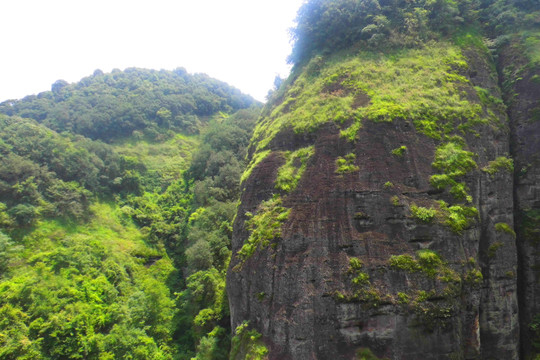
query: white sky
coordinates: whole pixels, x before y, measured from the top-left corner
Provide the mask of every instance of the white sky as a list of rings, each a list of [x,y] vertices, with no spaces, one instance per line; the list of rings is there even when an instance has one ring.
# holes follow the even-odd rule
[[[59,79],[75,82],[99,69],[107,73],[116,68],[134,67],[171,70],[183,66],[191,73],[202,72],[232,85],[262,101],[273,84],[276,75],[287,76],[290,69],[285,60],[290,51],[289,29],[303,0],[2,0],[0,4],[0,35],[2,51],[0,55],[0,101],[19,98],[50,89],[52,83]]]

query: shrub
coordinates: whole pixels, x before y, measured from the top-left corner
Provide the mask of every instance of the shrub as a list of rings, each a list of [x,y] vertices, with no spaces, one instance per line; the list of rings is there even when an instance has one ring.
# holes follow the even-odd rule
[[[411,211],[412,217],[424,223],[431,223],[437,214],[436,210],[432,208],[419,207],[413,204],[410,209]]]

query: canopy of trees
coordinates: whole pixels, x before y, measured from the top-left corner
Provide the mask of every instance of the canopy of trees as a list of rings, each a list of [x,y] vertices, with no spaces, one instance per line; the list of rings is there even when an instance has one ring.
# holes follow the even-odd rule
[[[245,153],[259,110],[254,100],[223,83],[203,75],[188,75],[181,69],[171,72],[130,69],[125,72],[97,73],[75,85],[60,81],[53,84],[52,91],[0,104],[0,142],[0,359],[227,359],[230,345],[230,328],[225,286],[225,277],[230,255],[230,237],[239,191],[239,178],[245,166]]]
[[[134,131],[142,131],[147,134],[155,134],[161,129],[180,130],[195,133],[198,129],[200,118],[212,115],[220,111],[228,113],[256,104],[255,100],[223,82],[214,79],[202,74],[190,75],[182,68],[171,71],[160,71],[131,68],[122,72],[117,70],[107,74],[99,71],[77,83],[71,85],[61,80],[54,83],[51,91],[28,97],[18,101],[10,100],[0,104],[0,112],[9,115],[15,115],[33,119],[58,132],[67,131],[94,139],[107,141],[132,135]]]
[[[371,48],[381,48],[389,46],[414,46],[431,39],[450,34],[472,24],[479,23],[494,36],[516,27],[536,25],[540,24],[540,2],[531,0],[355,0],[313,0],[305,3],[300,9],[296,20],[297,24],[292,31],[294,45],[289,60],[295,64],[302,63],[318,53],[332,52],[340,49],[356,46]]]

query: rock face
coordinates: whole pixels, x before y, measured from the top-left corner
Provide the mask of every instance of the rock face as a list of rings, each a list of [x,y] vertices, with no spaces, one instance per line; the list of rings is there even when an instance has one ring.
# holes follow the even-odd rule
[[[250,151],[252,161],[244,178],[242,197],[234,227],[233,252],[227,283],[233,329],[246,321],[259,332],[269,351],[268,359],[358,359],[361,355],[392,359],[519,359],[520,325],[518,307],[518,252],[514,230],[514,179],[510,151],[510,130],[493,61],[487,50],[473,45],[459,47],[449,43],[441,43],[429,49],[403,51],[389,59],[381,55],[343,55],[314,59],[303,69],[298,71],[271,101],[257,129]],[[517,101],[509,110],[514,123],[512,133],[517,168],[537,160],[540,135],[532,140],[527,133],[540,130],[539,123],[529,124],[519,111],[524,107]],[[516,177],[518,209],[539,209],[539,171],[532,166],[524,177]],[[524,278],[520,290],[528,300],[538,304],[538,273],[519,269]],[[533,245],[524,245],[519,255],[529,270],[539,260]],[[540,86],[536,84],[527,105],[539,98]],[[537,213],[522,212],[518,221],[525,222]],[[537,311],[533,306],[523,314],[530,320]]]
[[[512,153],[515,164],[515,178],[514,201],[518,250],[519,295],[522,349],[523,359],[530,359],[534,351],[533,338],[538,335],[534,328],[540,324],[540,320],[537,315],[540,311],[540,275],[539,271],[540,257],[538,250],[540,239],[540,83],[540,67],[532,62],[527,56],[527,50],[519,40],[515,39],[511,44],[504,47],[500,53],[498,64],[501,75],[501,82],[505,91],[505,101],[508,105],[508,111],[511,127],[511,141]]]

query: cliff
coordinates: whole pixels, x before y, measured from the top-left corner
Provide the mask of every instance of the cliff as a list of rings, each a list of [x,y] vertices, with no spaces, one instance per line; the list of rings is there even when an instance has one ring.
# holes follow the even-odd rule
[[[250,149],[251,162],[243,177],[241,203],[235,220],[227,287],[231,310],[232,329],[251,327],[257,344],[241,341],[244,350],[232,354],[232,358],[244,358],[249,351],[270,359],[384,358],[393,359],[514,359],[532,357],[538,321],[538,245],[540,219],[538,105],[540,86],[538,71],[523,38],[516,37],[502,45],[487,43],[496,49],[497,58],[477,33],[463,32],[448,40],[431,40],[422,45],[379,52],[352,48],[312,57],[274,94],[256,128]]]

